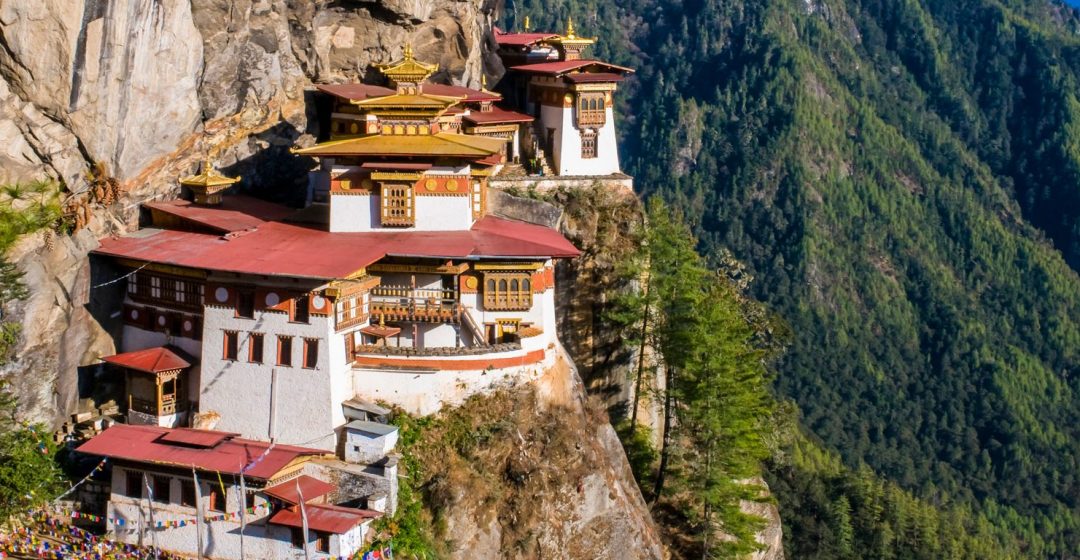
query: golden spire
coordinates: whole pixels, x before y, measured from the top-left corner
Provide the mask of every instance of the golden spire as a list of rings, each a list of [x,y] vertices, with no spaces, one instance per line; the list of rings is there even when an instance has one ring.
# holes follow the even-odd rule
[[[486,75],[487,74],[482,74],[481,77],[481,91],[487,91],[486,84],[487,86]]]
[[[530,20],[528,15],[527,14],[524,18],[524,33],[528,33],[530,29]]]
[[[568,21],[567,26],[566,37],[572,39],[576,38],[575,32],[573,24],[572,16],[568,16]]]
[[[413,50],[410,42],[406,42],[404,48],[404,52],[403,56],[404,60],[408,61],[409,60],[413,60]]]

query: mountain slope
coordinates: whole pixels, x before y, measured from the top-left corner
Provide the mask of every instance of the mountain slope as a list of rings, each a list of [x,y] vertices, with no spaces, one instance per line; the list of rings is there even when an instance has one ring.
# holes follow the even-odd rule
[[[527,1],[516,12],[548,25],[573,12],[580,32],[601,34],[601,55],[640,69],[636,81],[622,91],[627,167],[645,192],[663,195],[683,208],[701,237],[702,249],[718,259],[728,249],[748,264],[756,277],[756,295],[786,317],[797,337],[778,373],[777,391],[800,405],[803,425],[853,468],[863,463],[932,503],[970,504],[1016,534],[1028,557],[1058,556],[1080,550],[1077,465],[1080,460],[1080,276],[1080,226],[1080,104],[1075,95],[1080,69],[1076,17],[1070,9],[1043,1],[943,0],[793,0],[664,3],[640,0],[618,7],[565,3],[543,14]]]

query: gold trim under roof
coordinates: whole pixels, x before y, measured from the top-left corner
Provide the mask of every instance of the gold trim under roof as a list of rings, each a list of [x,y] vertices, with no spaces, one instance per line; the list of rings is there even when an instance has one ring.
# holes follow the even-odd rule
[[[180,179],[180,183],[185,186],[207,187],[226,186],[237,183],[242,179],[225,176],[215,170],[211,164],[209,156],[203,162],[201,174],[187,177]]]
[[[415,60],[412,47],[410,43],[406,43],[402,59],[388,64],[383,64],[377,65],[377,68],[388,78],[394,82],[417,83],[422,82],[439,69],[438,64],[429,64],[420,62]]]

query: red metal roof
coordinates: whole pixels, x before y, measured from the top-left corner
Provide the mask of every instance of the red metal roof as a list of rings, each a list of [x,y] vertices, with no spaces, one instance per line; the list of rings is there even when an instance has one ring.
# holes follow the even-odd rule
[[[156,373],[187,368],[192,364],[180,356],[172,350],[166,347],[154,347],[141,350],[123,353],[101,358],[105,362],[126,368],[149,373]]]
[[[503,32],[496,28],[495,30],[495,38],[498,45],[503,46],[526,46],[534,44],[547,39],[559,37],[559,34],[549,33],[513,33]]]
[[[82,445],[76,450],[82,453],[149,464],[182,467],[226,474],[237,474],[246,467],[245,475],[260,479],[269,479],[296,459],[305,456],[321,456],[327,453],[321,450],[287,445],[275,445],[270,449],[270,443],[239,438],[230,433],[213,447],[203,448],[163,440],[163,436],[176,430],[154,426],[116,424]]]
[[[236,437],[241,434],[209,430],[205,430],[185,428],[176,428],[157,439],[158,442],[186,445],[193,447],[211,448],[219,444],[230,437]]]
[[[374,85],[355,83],[350,84],[329,84],[315,85],[319,91],[344,99],[351,100],[364,100],[370,98],[394,95],[396,90]]]
[[[589,67],[611,71],[618,73],[633,73],[632,69],[615,65],[600,61],[594,60],[581,59],[577,60],[568,60],[539,63],[515,66],[510,69],[528,73],[534,73],[556,75],[561,75],[573,71]]]
[[[197,205],[187,200],[177,200],[145,203],[147,207],[176,217],[181,220],[207,229],[211,232],[226,233],[253,229],[267,221],[283,219],[297,210],[244,195],[224,196],[220,206],[209,206]]]
[[[462,86],[432,83],[423,83],[423,92],[427,94],[463,98],[462,102],[473,102],[496,101],[502,99],[501,95],[493,92],[474,89]]]
[[[624,76],[616,73],[602,72],[591,73],[587,72],[577,73],[567,74],[564,79],[573,83],[585,83],[608,82],[618,82],[623,80]]]
[[[494,107],[489,111],[472,111],[462,119],[473,124],[491,124],[532,122],[535,118],[526,114],[500,108]]]
[[[339,534],[343,534],[362,523],[382,516],[381,512],[321,504],[310,504],[304,506],[307,519],[307,525],[310,530]],[[271,517],[269,522],[273,524],[300,528],[304,527],[299,505],[291,508],[280,510]]]
[[[250,274],[322,279],[343,278],[389,255],[448,258],[494,257],[511,258],[569,258],[579,256],[579,251],[557,231],[541,226],[486,216],[466,231],[398,231],[354,233],[333,233],[302,224],[267,222],[253,231],[227,238],[207,234],[164,230],[144,229],[128,237],[103,239],[95,254],[200,269]]]
[[[335,486],[331,484],[307,475],[302,475],[297,478],[265,489],[266,494],[291,504],[299,504],[299,495],[302,495],[305,502],[324,496],[334,490]],[[298,485],[300,490],[296,490]]]

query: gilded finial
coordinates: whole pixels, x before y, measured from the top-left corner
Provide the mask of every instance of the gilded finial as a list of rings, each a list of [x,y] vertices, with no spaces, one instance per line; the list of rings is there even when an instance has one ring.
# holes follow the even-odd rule
[[[576,37],[574,28],[573,23],[572,16],[568,16],[568,19],[566,35],[567,37],[572,39]]]
[[[526,15],[524,19],[524,32],[527,33],[530,31],[530,20],[528,15]]]
[[[487,90],[486,85],[487,83],[486,78],[486,74],[482,74],[481,77],[481,88],[482,92]]]
[[[404,60],[413,60],[413,50],[411,44],[407,42],[404,47]]]

